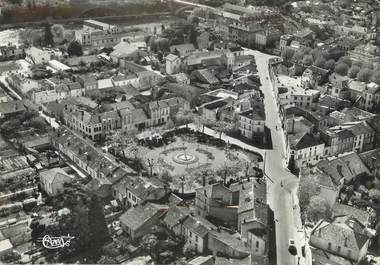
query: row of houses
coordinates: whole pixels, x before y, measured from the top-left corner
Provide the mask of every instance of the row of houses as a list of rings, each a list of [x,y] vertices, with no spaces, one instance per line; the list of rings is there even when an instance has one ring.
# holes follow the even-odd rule
[[[227,36],[236,42],[241,43],[247,47],[265,48],[268,46],[274,45],[280,38],[282,34],[279,25],[284,22],[277,10],[266,7],[262,7],[252,6],[244,7],[227,3],[214,12],[216,17],[214,27],[217,32],[222,36]]]
[[[257,74],[254,57],[249,55],[244,55],[244,50],[240,47],[232,47],[228,49],[216,49],[212,51],[202,51],[196,50],[192,44],[183,44],[170,47],[173,52],[166,57],[166,71],[174,77],[179,75],[178,73],[186,69],[191,73],[188,78],[191,84],[209,92],[200,95],[197,100],[200,104],[197,108],[199,115],[205,120],[210,122],[225,121],[234,126],[244,138],[259,142],[265,142],[265,114],[262,95],[259,89],[260,82]]]
[[[347,77],[343,77],[336,74],[330,75],[330,81],[333,87],[331,95],[344,99],[352,100],[359,107],[368,111],[373,111],[379,105],[380,101],[380,87],[378,84],[371,82],[373,83],[366,84],[362,82],[351,80]]]
[[[271,217],[270,210],[266,202],[266,181],[252,180],[232,185],[228,188],[221,183],[206,186],[196,190],[195,212],[186,206],[182,204],[181,200],[167,205],[161,205],[153,203],[141,204],[126,211],[120,218],[122,228],[133,240],[137,240],[146,234],[151,233],[154,226],[162,224],[174,235],[182,239],[200,254],[211,252],[215,256],[223,255],[225,257],[235,259],[243,259],[249,256],[253,264],[268,264],[270,258],[268,254],[270,246],[269,238],[271,231]],[[216,220],[225,224],[231,225],[232,229],[215,225],[211,220]]]
[[[296,162],[297,167],[300,168],[309,164],[315,164],[325,157],[334,156],[348,152],[354,151],[359,153],[373,149],[377,146],[377,140],[379,136],[378,124],[378,116],[359,109],[354,107],[350,108],[345,108],[341,111],[335,110],[328,115],[324,115],[300,108],[296,107],[286,109],[285,124],[285,129],[287,141],[287,145],[289,157],[293,157]]]
[[[102,111],[96,108],[91,109],[87,106],[76,104],[65,104],[63,111],[63,120],[68,127],[79,132],[93,140],[98,140],[102,138],[108,133],[117,129],[124,129],[128,130],[135,129],[141,129],[153,126],[163,125],[170,121],[179,110],[187,111],[190,110],[190,104],[185,99],[178,97],[174,97],[166,99],[149,102],[136,107],[132,104],[125,101],[111,105],[109,110]]]
[[[162,77],[154,72],[139,68],[133,72],[127,70],[131,67],[125,66],[126,74],[119,74],[106,79],[97,79],[95,75],[90,74],[82,75],[77,75],[70,79],[66,78],[64,79],[52,78],[40,80],[34,80],[29,78],[24,75],[17,73],[11,73],[7,76],[6,80],[11,86],[30,98],[35,104],[42,104],[54,101],[61,100],[65,98],[83,96],[87,90],[105,89],[122,86],[132,86],[137,89],[144,89],[152,87],[162,80]]]
[[[107,157],[100,151],[87,141],[75,135],[70,131],[66,129],[60,129],[52,136],[51,140],[52,144],[60,154],[62,156],[71,161],[83,172],[92,179],[86,186],[91,192],[95,192],[100,198],[112,197],[117,200],[125,207],[131,207],[147,201],[154,201],[162,199],[168,193],[168,189],[165,189],[163,184],[159,185],[148,182],[139,177],[135,171],[123,164],[116,161],[111,157]]]
[[[377,168],[379,163],[379,149],[375,149],[370,151],[359,154],[352,152],[335,157],[322,160],[313,167],[303,168],[300,173],[300,193],[312,194],[324,199],[329,209],[331,209],[331,216],[327,218],[319,220],[310,232],[309,244],[316,249],[313,250],[313,256],[315,251],[317,255],[325,253],[329,253],[350,260],[359,261],[365,258],[370,244],[374,242],[376,232],[373,225],[374,217],[373,213],[367,209],[360,209],[356,206],[339,203],[346,196],[340,192],[343,186],[369,175],[378,176]],[[360,187],[354,191],[354,196],[361,196],[361,193],[368,193],[365,187]]]

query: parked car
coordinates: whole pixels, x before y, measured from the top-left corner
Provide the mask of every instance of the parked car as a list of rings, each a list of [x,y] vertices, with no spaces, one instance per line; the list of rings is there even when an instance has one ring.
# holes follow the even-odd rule
[[[289,245],[288,250],[291,255],[296,256],[297,254],[297,248],[296,248],[294,239],[289,239]]]

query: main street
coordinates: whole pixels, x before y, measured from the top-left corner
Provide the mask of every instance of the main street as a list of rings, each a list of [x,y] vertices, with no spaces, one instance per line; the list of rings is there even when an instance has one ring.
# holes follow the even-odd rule
[[[261,89],[264,95],[264,99],[266,118],[266,126],[271,130],[271,134],[273,149],[269,150],[261,149],[245,143],[235,138],[222,134],[220,138],[226,142],[235,144],[244,149],[252,151],[261,154],[265,160],[265,170],[266,176],[272,181],[268,181],[268,202],[274,213],[276,221],[276,227],[277,265],[298,265],[298,257],[300,257],[300,264],[307,264],[301,253],[301,248],[304,244],[305,240],[301,222],[297,196],[298,178],[289,171],[286,166],[285,156],[286,152],[284,133],[283,133],[275,95],[268,70],[269,59],[275,57],[257,51],[246,49],[244,55],[254,55],[256,60],[257,68],[261,83]],[[292,256],[288,251],[289,243],[289,239],[294,239],[297,248],[298,256]],[[218,138],[219,133],[205,126],[204,133]],[[189,124],[188,127],[195,130],[201,130],[194,124]]]
[[[303,233],[296,230],[301,229],[300,214],[298,208],[293,206],[297,204],[296,196],[296,192],[298,184],[298,178],[294,175],[286,168],[285,157],[286,152],[284,135],[281,124],[280,117],[272,84],[270,78],[268,67],[269,61],[273,56],[256,51],[245,49],[245,55],[251,54],[255,56],[258,73],[261,81],[261,90],[264,95],[264,99],[266,118],[266,125],[271,131],[273,150],[266,150],[265,173],[273,182],[268,182],[268,202],[273,211],[276,221],[276,231],[277,265],[291,265],[298,264],[298,257],[290,255],[288,251],[289,239],[294,239],[300,259],[300,264],[305,264],[305,260],[301,256],[301,248],[304,243]]]

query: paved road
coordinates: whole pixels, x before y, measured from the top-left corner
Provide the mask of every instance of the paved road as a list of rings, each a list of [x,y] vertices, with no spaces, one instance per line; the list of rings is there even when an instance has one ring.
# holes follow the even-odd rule
[[[268,202],[272,209],[277,220],[276,225],[277,265],[294,265],[298,264],[298,258],[289,254],[288,249],[288,245],[289,239],[295,239],[298,254],[301,254],[301,246],[303,246],[305,241],[300,218],[299,208],[293,206],[298,205],[298,201],[296,193],[299,181],[297,177],[290,172],[286,167],[286,162],[285,157],[286,151],[284,134],[281,128],[279,113],[270,79],[268,68],[268,61],[272,56],[257,51],[245,49],[245,54],[255,55],[258,73],[261,79],[262,84],[261,89],[264,95],[265,110],[266,116],[266,126],[271,130],[271,134],[273,146],[272,150],[261,149],[247,144],[237,139],[222,134],[221,139],[227,142],[233,143],[245,149],[261,154],[266,160],[265,172],[268,178],[273,181],[268,181]],[[205,126],[204,133],[211,136],[219,137],[219,133]],[[188,124],[189,128],[196,130],[202,130],[194,124]],[[306,264],[305,259],[301,258],[300,264]]]
[[[261,89],[264,95],[265,110],[266,116],[266,125],[271,131],[273,150],[266,151],[266,173],[274,182],[268,182],[268,202],[274,212],[275,218],[277,220],[276,225],[277,265],[291,265],[298,264],[298,258],[290,255],[288,251],[288,243],[290,238],[295,239],[297,250],[300,255],[302,246],[304,241],[302,232],[297,232],[297,226],[300,226],[300,215],[297,207],[294,211],[293,207],[297,202],[296,190],[298,186],[298,178],[289,172],[286,168],[284,157],[286,153],[285,146],[285,141],[284,134],[281,128],[281,124],[278,110],[268,70],[268,60],[274,56],[267,55],[257,51],[250,50],[246,50],[244,54],[250,54],[255,56],[258,73],[261,79],[262,84]],[[301,259],[299,264],[304,264],[305,260]]]

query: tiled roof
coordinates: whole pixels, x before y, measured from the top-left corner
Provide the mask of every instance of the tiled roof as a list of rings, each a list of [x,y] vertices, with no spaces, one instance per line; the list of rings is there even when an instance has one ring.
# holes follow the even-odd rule
[[[224,98],[215,100],[210,102],[208,102],[200,106],[210,110],[216,110],[224,107],[230,104],[234,101],[234,99],[230,97],[226,98]]]
[[[124,214],[119,217],[120,222],[132,230],[136,230],[144,224],[155,215],[159,212],[160,212],[161,210],[163,215],[166,207],[161,207],[160,205],[149,203],[148,203],[144,205],[139,205],[135,207],[133,207],[127,210]]]
[[[133,74],[131,75],[126,75],[118,74],[120,75],[113,76],[111,79],[115,82],[123,81],[137,78],[137,76]]]
[[[205,195],[209,198],[213,198],[217,197],[221,190],[224,190],[225,193],[231,193],[231,190],[226,187],[221,183],[214,183],[216,184],[208,185],[196,189],[196,193],[207,194]]]
[[[254,105],[251,104],[252,108],[253,109],[240,113],[240,115],[248,118],[254,120],[265,120],[266,115],[265,114],[264,104],[257,102],[259,103],[254,103]]]
[[[373,117],[377,115],[374,114],[361,109],[354,107],[349,108],[345,107],[341,112],[347,115],[352,115],[352,117],[356,120],[365,120]]]
[[[332,109],[336,109],[340,106],[347,106],[351,105],[351,102],[347,100],[340,99],[339,97],[335,97],[330,95],[321,95],[321,97],[319,99],[319,104],[322,106],[326,106]]]
[[[306,69],[309,69],[313,74],[317,74],[321,76],[323,76],[328,75],[326,74],[330,71],[316,66],[311,65],[313,66],[310,66]]]
[[[374,133],[374,131],[366,122],[362,122],[362,123],[357,124],[347,129],[352,132],[352,134],[356,136],[369,134]]]
[[[129,101],[127,100],[119,102],[113,103],[112,103],[105,105],[103,105],[111,108],[109,109],[116,110],[122,110],[124,109],[131,110],[135,109],[134,105]]]
[[[25,110],[25,108],[23,102],[24,101],[17,100],[16,101],[4,102],[0,103],[0,113],[1,115],[14,113],[17,112]]]
[[[312,253],[313,261],[312,265],[342,265],[342,263],[337,260],[342,259],[344,259],[339,257],[338,257],[321,249],[317,248],[310,248]]]
[[[86,75],[81,75],[77,77],[79,78],[85,83],[90,83],[97,82],[97,81],[96,77],[92,74],[84,74]]]
[[[149,109],[154,110],[154,109],[172,107],[178,106],[180,107],[186,104],[186,100],[180,97],[172,97],[172,98],[160,100],[158,101],[152,101],[148,103],[148,105]]]
[[[335,182],[335,183],[339,183],[342,178],[348,181],[365,172],[370,174],[370,171],[362,161],[357,153],[351,152],[352,153],[345,154],[336,158],[328,160],[323,160],[319,162],[316,166],[331,177]]]
[[[230,248],[234,249],[234,251],[245,252],[246,252],[247,256],[250,254],[250,250],[249,249],[246,245],[240,238],[234,237],[235,236],[221,229],[219,230],[221,231],[211,231],[210,234],[215,238],[213,239],[219,241],[224,244]]]
[[[180,223],[184,221],[184,219],[188,217],[190,214],[190,209],[186,207],[174,206],[169,208],[164,218],[163,217],[163,221],[167,226],[172,227],[173,227]]]
[[[336,132],[336,133],[338,137],[341,141],[345,139],[352,138],[355,136],[350,130],[344,129],[343,130]]]
[[[170,51],[173,52],[176,50],[180,53],[181,56],[185,55],[186,53],[191,51],[195,51],[195,48],[193,44],[191,43],[186,43],[184,44],[174,45],[170,47]]]
[[[297,150],[301,150],[307,148],[316,146],[321,144],[322,142],[315,137],[310,133],[299,133],[301,134],[291,135],[290,134],[289,138],[291,149]]]
[[[172,62],[178,59],[179,57],[173,54],[170,54],[168,55],[164,58],[168,61]]]
[[[138,73],[147,71],[146,68],[145,68],[142,66],[130,61],[125,61],[124,63],[124,67],[125,71],[130,72],[128,73],[133,73],[137,74]]]
[[[202,70],[198,70],[194,71],[194,75],[202,82],[204,82],[208,84],[215,84],[219,83],[219,81],[212,72],[207,69],[200,69]]]
[[[105,178],[95,178],[86,184],[86,188],[91,191],[94,192],[98,192],[102,189],[103,189],[108,186],[108,188],[111,184],[112,183]]]
[[[354,219],[349,219],[344,222],[339,222],[341,221],[335,219],[332,223],[325,221],[320,221],[312,231],[311,236],[322,238],[325,242],[331,242],[333,245],[345,247],[354,251],[359,251],[369,239],[364,233],[364,227],[360,224]]]
[[[352,206],[350,206],[336,202],[332,208],[332,218],[343,216],[351,217],[357,219],[362,225],[366,226],[369,220],[370,214],[366,211],[357,208]]]
[[[71,178],[65,171],[60,168],[54,168],[52,169],[40,172],[41,179],[45,179],[46,182],[51,184],[56,183],[70,181],[71,179]]]
[[[209,231],[218,229],[217,228],[217,227],[205,219],[199,216],[189,216],[188,219],[187,217],[183,223],[183,226],[194,233],[203,238],[204,237],[208,234]]]
[[[364,164],[368,167],[368,169],[372,171],[376,169],[380,164],[380,149],[375,149],[373,150],[361,153],[359,155]]]
[[[339,183],[334,180],[328,175],[322,171],[317,168],[306,168],[306,167],[301,169],[301,173],[300,175],[302,176],[300,180],[302,182],[308,183],[309,182],[313,184],[331,189],[336,190]]]
[[[54,137],[54,141],[62,145],[64,149],[69,150],[79,158],[88,167],[98,172],[102,173],[107,177],[112,177],[113,173],[121,166],[123,166],[122,171],[124,175],[136,173],[132,169],[122,164],[119,164],[110,158],[106,157],[106,155],[97,150],[92,146],[90,145],[84,140],[76,136],[67,130],[62,130],[56,133],[58,134]]]
[[[240,184],[231,185],[231,189],[239,190],[239,205],[238,212],[241,220],[256,220],[265,225],[267,225],[268,221],[268,216],[267,193],[267,188],[266,181],[262,180],[255,180],[253,181],[240,183]]]
[[[183,82],[189,79],[189,77],[184,73],[180,73],[176,74],[169,76],[169,79],[171,79],[178,82]]]

